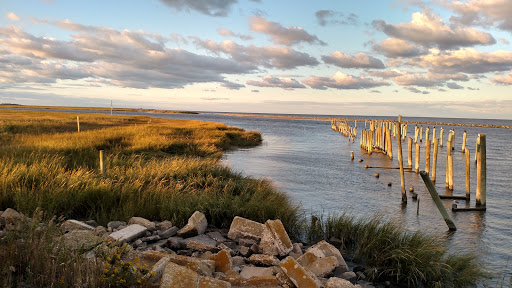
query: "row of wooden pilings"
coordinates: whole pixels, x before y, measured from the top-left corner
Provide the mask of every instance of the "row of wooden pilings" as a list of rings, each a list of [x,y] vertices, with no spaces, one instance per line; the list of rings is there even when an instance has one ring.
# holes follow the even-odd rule
[[[414,146],[412,137],[407,137],[407,124],[402,124],[400,115],[398,121],[378,120],[366,120],[364,129],[360,134],[360,146],[369,156],[374,152],[381,152],[393,160],[393,137],[397,140],[398,158],[401,180],[402,202],[407,203],[404,170],[420,173],[420,161],[421,147],[419,143],[425,141],[425,168],[423,172],[431,182],[435,183],[439,147],[443,147],[443,137],[444,131],[442,126],[439,131],[439,138],[437,138],[435,125],[431,130],[429,126],[424,130],[423,126],[414,125]],[[458,208],[455,203],[452,207],[452,211],[485,211],[486,203],[486,141],[485,134],[479,134],[476,140],[475,161],[477,168],[476,203],[476,208]],[[453,191],[453,156],[455,145],[455,132],[452,128],[448,133],[446,143],[447,150],[446,161],[445,185],[448,191]],[[439,195],[436,191],[437,198],[446,199],[459,199],[470,200],[470,151],[466,146],[467,134],[464,129],[461,152],[465,154],[466,194],[458,196],[454,195]],[[355,138],[354,131],[357,135],[356,121],[354,121],[354,127],[350,126],[346,120],[333,120],[331,124],[334,130],[347,137]],[[404,162],[402,156],[402,143],[406,138],[408,142],[408,152],[407,167],[403,167]],[[423,175],[422,176],[429,191],[436,187],[429,187]],[[413,146],[415,150],[415,161],[413,170]],[[436,204],[440,210],[443,203]],[[354,158],[352,150],[350,158]],[[369,167],[373,168],[386,168],[384,167]],[[436,197],[433,196],[434,202]]]

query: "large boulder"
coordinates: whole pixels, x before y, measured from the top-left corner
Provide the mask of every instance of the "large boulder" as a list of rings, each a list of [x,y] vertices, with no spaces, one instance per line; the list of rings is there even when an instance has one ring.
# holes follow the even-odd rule
[[[244,238],[254,239],[259,241],[263,235],[263,232],[265,228],[263,224],[247,219],[237,216],[233,220],[230,227],[228,234],[228,238],[237,241]]]
[[[145,227],[138,224],[132,224],[120,230],[110,234],[109,237],[114,240],[119,242],[120,243],[129,242],[144,235],[148,229]]]
[[[288,256],[279,263],[279,265],[283,271],[290,279],[294,283],[296,287],[313,288],[317,288],[321,287],[321,284],[317,277],[294,260],[292,257]]]
[[[195,236],[202,234],[206,231],[207,225],[208,225],[207,220],[204,214],[198,211],[195,211],[192,216],[188,219],[188,223],[181,229],[177,232],[178,237],[183,237],[185,238]]]

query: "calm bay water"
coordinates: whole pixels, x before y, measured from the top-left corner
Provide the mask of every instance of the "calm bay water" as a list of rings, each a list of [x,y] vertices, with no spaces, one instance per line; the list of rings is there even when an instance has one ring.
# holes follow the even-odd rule
[[[477,254],[482,264],[500,277],[487,285],[493,287],[501,283],[501,278],[505,278],[505,283],[510,283],[512,275],[512,183],[509,176],[512,169],[512,130],[506,129],[471,127],[443,127],[445,142],[449,129],[455,129],[454,176],[454,195],[465,195],[465,172],[464,155],[461,151],[463,130],[467,131],[468,138],[467,145],[471,154],[471,207],[475,207],[476,175],[476,165],[473,161],[477,134],[486,134],[487,142],[487,212],[448,212],[459,229],[455,232],[449,232],[420,176],[415,173],[405,172],[406,189],[413,186],[420,200],[419,211],[417,215],[417,203],[408,191],[408,205],[402,207],[399,170],[379,169],[364,169],[364,165],[398,167],[396,139],[393,143],[394,159],[390,160],[380,152],[368,155],[359,148],[359,137],[353,142],[331,130],[329,121],[237,117],[213,114],[170,114],[127,112],[118,112],[122,115],[143,115],[166,118],[201,120],[224,123],[228,125],[262,132],[263,144],[257,147],[230,151],[223,156],[223,163],[237,171],[249,176],[269,179],[280,189],[287,192],[293,201],[300,203],[306,212],[325,215],[346,212],[357,217],[379,214],[386,218],[401,221],[409,231],[419,230],[439,235],[445,239],[452,250],[472,251]],[[512,121],[500,120],[423,118],[402,117],[406,121],[431,121],[453,123],[512,125]],[[445,193],[446,142],[438,153],[436,190],[441,194]],[[425,144],[421,143],[420,171],[425,169]],[[407,142],[403,142],[404,162],[407,167]],[[409,124],[408,136],[414,138],[414,125]],[[453,200],[443,200],[445,208],[450,209]],[[365,116],[347,116],[347,118],[377,118]],[[354,151],[355,161],[350,161],[350,151]],[[458,205],[464,207],[467,202],[458,200]],[[361,130],[364,123],[359,122],[357,127]],[[440,125],[435,130],[439,138]],[[396,120],[395,118],[378,117],[382,119]],[[379,173],[381,177],[375,178],[374,173]],[[339,118],[344,116],[331,116]],[[361,163],[356,160],[363,159]]]

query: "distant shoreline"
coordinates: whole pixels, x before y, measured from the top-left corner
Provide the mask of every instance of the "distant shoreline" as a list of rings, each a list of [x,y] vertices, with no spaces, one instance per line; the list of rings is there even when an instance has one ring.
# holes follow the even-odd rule
[[[303,120],[330,121],[334,119],[344,121],[356,121],[360,122],[369,121],[394,121],[392,120],[378,119],[369,117],[367,118],[347,118],[337,117],[286,115],[264,114],[240,113],[214,112],[181,111],[175,110],[162,110],[138,108],[112,108],[112,111],[138,111],[152,113],[175,114],[175,113],[182,114],[205,114],[254,118],[282,119]],[[410,121],[404,120],[402,124],[421,124],[443,126],[483,127],[490,128],[512,129],[512,126],[508,125],[479,124],[463,123],[438,122],[434,121]],[[107,107],[77,107],[55,106],[43,106],[29,105],[9,104],[0,104],[0,108],[4,108],[51,109],[63,110],[67,109],[80,110],[110,111],[111,108]]]

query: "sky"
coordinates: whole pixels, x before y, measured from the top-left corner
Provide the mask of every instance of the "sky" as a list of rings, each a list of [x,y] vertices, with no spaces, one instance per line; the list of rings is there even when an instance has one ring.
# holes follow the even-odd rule
[[[122,1],[70,0],[0,0],[0,103],[37,105],[109,107],[112,100],[114,107],[230,112],[386,116],[398,115],[411,116],[502,119],[512,119],[512,0],[464,0],[456,1],[434,0],[297,1],[279,0],[128,0]]]

